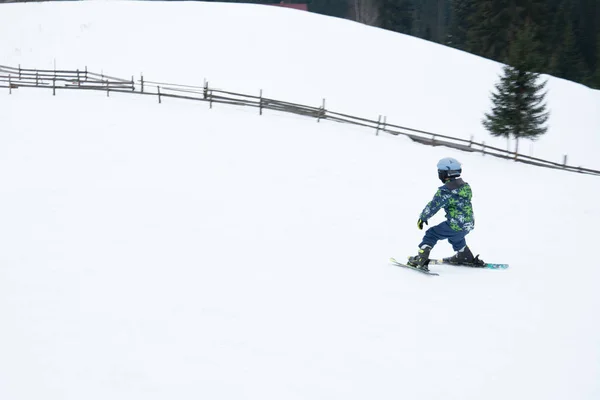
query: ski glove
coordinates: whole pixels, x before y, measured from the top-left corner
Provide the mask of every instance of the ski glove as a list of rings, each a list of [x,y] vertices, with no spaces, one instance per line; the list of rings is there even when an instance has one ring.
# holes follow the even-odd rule
[[[423,228],[423,224],[429,225],[428,224],[428,222],[426,221],[421,220],[423,219],[419,219],[417,225],[419,230],[422,230]]]

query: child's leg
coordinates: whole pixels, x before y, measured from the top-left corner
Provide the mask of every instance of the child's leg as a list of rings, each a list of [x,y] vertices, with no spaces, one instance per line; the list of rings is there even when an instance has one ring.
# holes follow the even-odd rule
[[[422,242],[418,245],[421,249],[423,245],[427,245],[433,248],[437,242],[437,241],[451,238],[456,236],[457,232],[451,229],[448,223],[446,221],[438,225],[432,227],[427,230],[424,236]],[[464,241],[464,233],[462,238]]]
[[[444,258],[444,261],[451,264],[466,265],[475,263],[481,266],[479,262],[477,262],[471,251],[466,244],[465,236],[469,233],[466,231],[460,231],[455,235],[447,239],[451,244],[456,252],[452,257]]]
[[[457,252],[461,250],[466,246],[466,242],[465,237],[468,233],[467,231],[460,231],[458,232],[454,231],[455,235],[453,236],[448,237],[448,241],[452,246],[454,251],[458,251]]]

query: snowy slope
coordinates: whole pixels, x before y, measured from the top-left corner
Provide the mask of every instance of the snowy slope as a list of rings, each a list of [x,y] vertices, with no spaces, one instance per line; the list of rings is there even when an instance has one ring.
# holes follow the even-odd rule
[[[243,111],[201,108],[184,102],[159,105],[147,99],[106,98],[101,94],[61,93],[57,98],[23,92],[0,98],[9,120],[0,142],[0,266],[0,361],[0,398],[20,400],[33,399],[295,398],[466,399],[596,399],[599,394],[600,326],[595,318],[600,301],[596,288],[600,273],[588,260],[596,242],[592,229],[600,220],[594,200],[599,194],[597,178],[510,164],[500,160],[424,147],[399,138],[375,136],[344,126],[283,117],[261,117]],[[388,256],[403,257],[413,251],[422,234],[414,228],[417,214],[436,188],[435,160],[448,154],[464,161],[465,177],[474,187],[477,227],[468,242],[489,260],[511,263],[507,271],[483,271],[436,267],[441,276],[433,279],[388,265]],[[434,249],[437,257],[452,251],[445,242]],[[39,117],[28,118],[33,106]]]
[[[456,50],[415,38],[342,20],[295,10],[246,4],[150,2],[79,2],[73,3],[15,4],[4,5],[0,14],[0,60],[5,64],[42,68],[79,68],[86,66],[92,70],[127,78],[143,72],[147,79],[201,85],[206,78],[214,87],[257,94],[261,88],[266,96],[318,106],[325,97],[329,109],[375,119],[381,114],[387,116],[390,123],[481,141],[506,148],[506,141],[491,138],[481,125],[482,115],[490,109],[489,95],[501,72],[500,64]],[[548,105],[552,113],[550,130],[545,137],[533,145],[522,143],[519,148],[526,154],[562,162],[564,154],[568,154],[570,164],[599,169],[596,154],[600,146],[600,92],[553,77],[549,83]]]
[[[600,325],[596,317],[600,302],[596,287],[600,273],[590,261],[597,241],[593,229],[600,223],[598,178],[526,166],[493,158],[418,145],[403,138],[377,135],[359,128],[267,112],[261,117],[251,110],[167,100],[160,105],[152,98],[86,93],[20,90],[0,98],[0,321],[0,398],[14,400],[145,399],[366,399],[597,399],[600,395]],[[415,228],[417,216],[438,185],[434,163],[443,156],[457,157],[464,163],[464,177],[473,186],[477,227],[468,238],[470,246],[487,260],[511,263],[507,271],[475,270],[435,266],[441,277],[428,277],[388,265],[388,256],[401,258],[413,252],[423,233]],[[144,10],[147,4],[106,3],[106,11],[124,6]],[[451,248],[444,242],[434,249],[434,257],[450,254]],[[178,70],[156,59],[156,68],[176,76]],[[185,4],[156,6],[164,16]],[[39,37],[31,53],[45,53],[45,43]],[[238,10],[230,5],[211,5],[211,10]],[[73,9],[90,7],[102,10],[100,4],[75,4]],[[52,5],[39,3],[40,10],[49,11]],[[150,52],[142,63],[152,66]]]

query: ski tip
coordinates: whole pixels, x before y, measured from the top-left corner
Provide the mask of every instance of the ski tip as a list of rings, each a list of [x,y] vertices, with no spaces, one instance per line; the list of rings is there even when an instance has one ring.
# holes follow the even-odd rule
[[[423,274],[434,276],[439,276],[439,274],[435,272],[433,272],[429,270],[424,270],[414,267],[408,265],[403,263],[398,262],[394,257],[390,258],[390,262],[394,265],[405,268],[414,270]]]
[[[389,260],[391,263],[400,264],[402,263],[393,257],[390,257]]]
[[[510,265],[506,264],[500,264],[486,263],[485,266],[485,268],[492,269],[508,269]]]

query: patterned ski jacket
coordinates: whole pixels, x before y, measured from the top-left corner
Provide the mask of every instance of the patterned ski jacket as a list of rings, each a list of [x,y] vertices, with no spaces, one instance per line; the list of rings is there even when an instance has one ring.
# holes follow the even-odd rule
[[[471,201],[472,195],[471,186],[459,178],[446,182],[443,186],[439,187],[431,202],[429,202],[420,215],[421,221],[427,221],[442,208],[445,209],[447,222],[454,231],[471,231],[474,227],[474,215]]]

